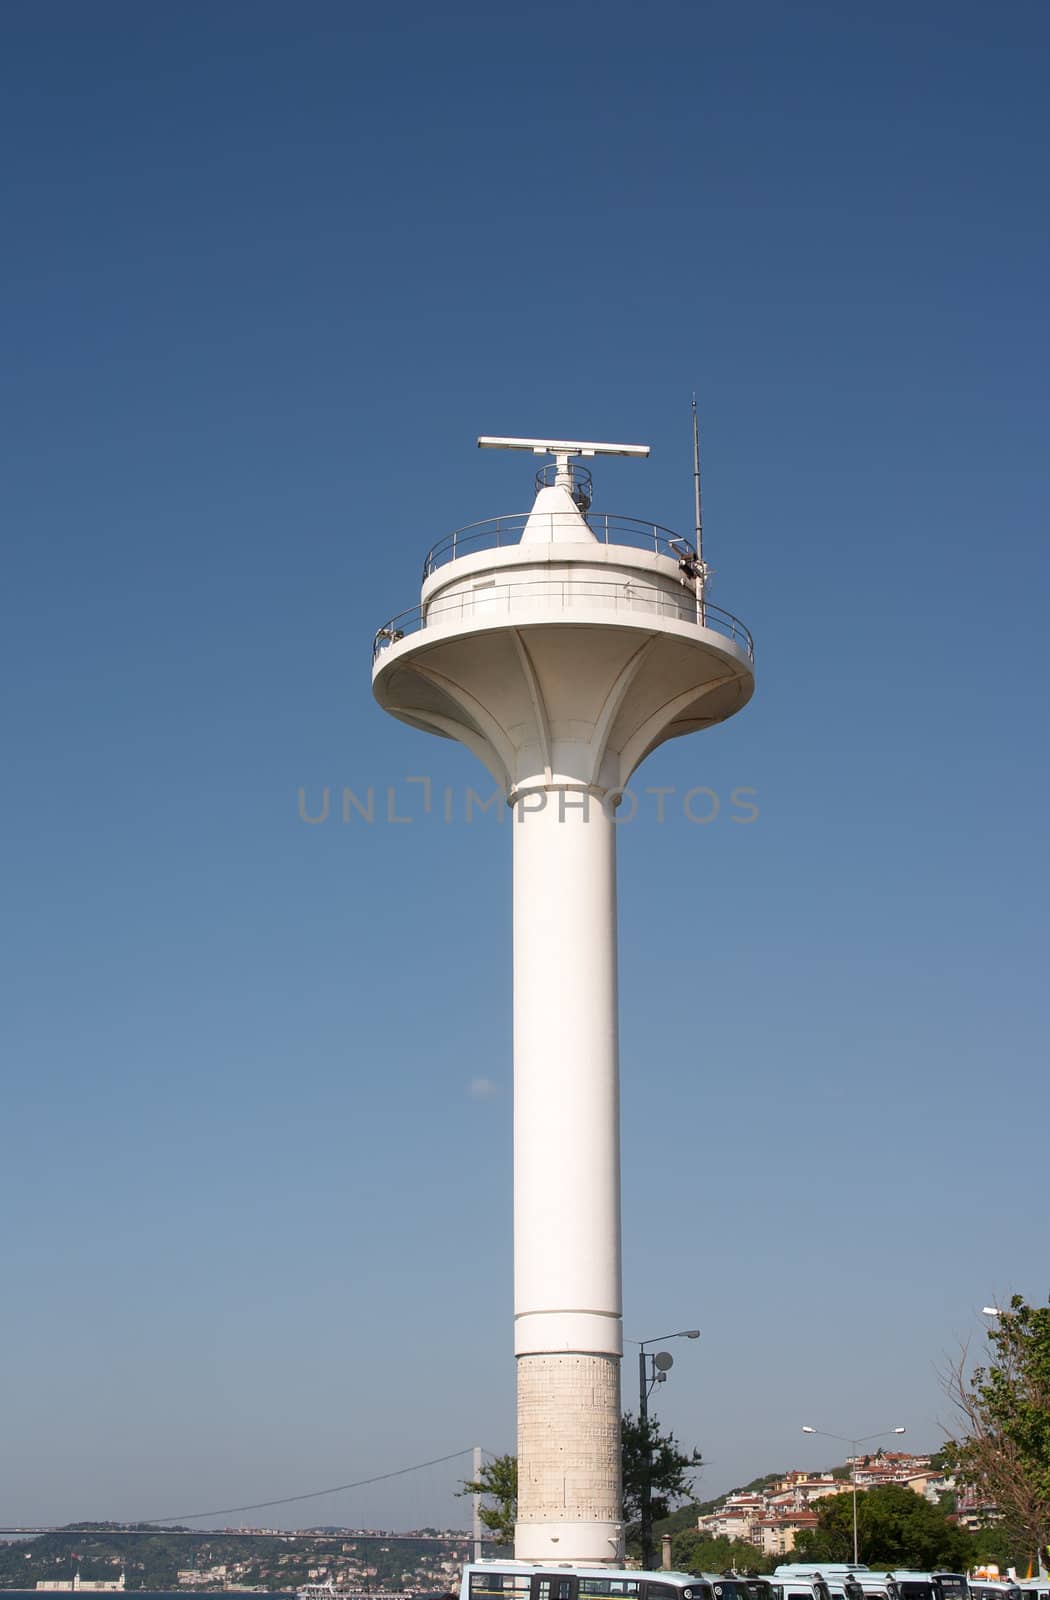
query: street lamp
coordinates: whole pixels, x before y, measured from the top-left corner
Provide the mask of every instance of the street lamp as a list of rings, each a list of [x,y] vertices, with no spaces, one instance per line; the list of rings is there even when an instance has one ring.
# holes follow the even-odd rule
[[[901,1426],[853,1439],[824,1431],[804,1424],[801,1430],[807,1434],[831,1438],[849,1444],[855,1455],[860,1444],[878,1438],[906,1433],[905,1427]],[[851,1471],[852,1487],[853,1555],[854,1566],[859,1564],[858,1539],[856,1466]]]
[[[653,1566],[652,1513],[652,1451],[648,1428],[648,1401],[652,1388],[658,1383],[666,1381],[667,1372],[673,1365],[673,1357],[666,1351],[650,1353],[645,1349],[647,1345],[663,1343],[674,1338],[699,1339],[700,1329],[690,1329],[676,1332],[642,1341],[627,1340],[639,1346],[639,1420],[642,1438],[643,1456],[643,1468],[641,1490],[641,1527],[642,1571],[650,1571]]]

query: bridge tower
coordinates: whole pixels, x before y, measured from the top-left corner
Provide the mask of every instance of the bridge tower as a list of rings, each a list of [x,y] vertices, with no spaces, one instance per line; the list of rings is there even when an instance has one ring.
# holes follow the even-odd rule
[[[532,511],[471,525],[435,546],[426,557],[420,604],[377,631],[372,686],[380,707],[414,727],[462,742],[504,788],[513,816],[514,1150],[514,1241],[519,1493],[515,1554],[520,1560],[616,1564],[623,1556],[620,1453],[622,1322],[615,840],[617,803],[633,772],[649,753],[668,739],[712,726],[741,710],[753,692],[753,645],[746,627],[706,599],[704,564],[691,542],[649,522],[591,511],[591,475],[580,459],[606,455],[647,457],[648,446],[482,437],[477,444],[555,457],[537,473]]]

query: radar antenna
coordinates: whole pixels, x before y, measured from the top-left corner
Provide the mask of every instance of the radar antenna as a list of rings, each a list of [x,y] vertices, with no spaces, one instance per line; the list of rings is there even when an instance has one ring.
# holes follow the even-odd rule
[[[480,436],[477,440],[478,448],[491,449],[495,448],[528,451],[536,455],[552,454],[555,458],[556,464],[555,484],[571,489],[573,481],[569,458],[576,456],[589,457],[604,455],[647,458],[651,452],[648,445],[571,441],[495,436]]]

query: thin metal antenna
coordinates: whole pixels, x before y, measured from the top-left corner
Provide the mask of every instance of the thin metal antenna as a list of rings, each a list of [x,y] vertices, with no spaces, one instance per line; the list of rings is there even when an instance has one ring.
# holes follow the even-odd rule
[[[703,625],[704,619],[704,593],[706,573],[703,557],[702,511],[698,419],[696,394],[694,390],[692,398],[693,452],[694,466],[695,528],[695,542],[697,573],[697,587],[698,619]]]

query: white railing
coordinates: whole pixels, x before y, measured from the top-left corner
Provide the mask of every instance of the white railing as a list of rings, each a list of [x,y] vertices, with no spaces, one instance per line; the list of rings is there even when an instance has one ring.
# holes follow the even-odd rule
[[[572,512],[517,513],[484,520],[454,531],[431,548],[425,557],[423,571],[424,580],[439,568],[462,557],[488,550],[518,545],[527,524],[546,526],[552,542],[579,543],[579,519]],[[583,518],[592,535],[600,543],[650,551],[676,561],[695,557],[695,551],[689,540],[658,524],[613,514],[590,512]]]
[[[754,659],[754,641],[748,629],[737,617],[705,600],[700,602],[691,588],[670,589],[638,579],[581,579],[570,576],[494,584],[438,595],[432,602],[409,609],[390,619],[375,634],[372,653],[374,662],[384,648],[428,627],[464,621],[492,621],[536,610],[585,608],[669,618],[722,634]]]

